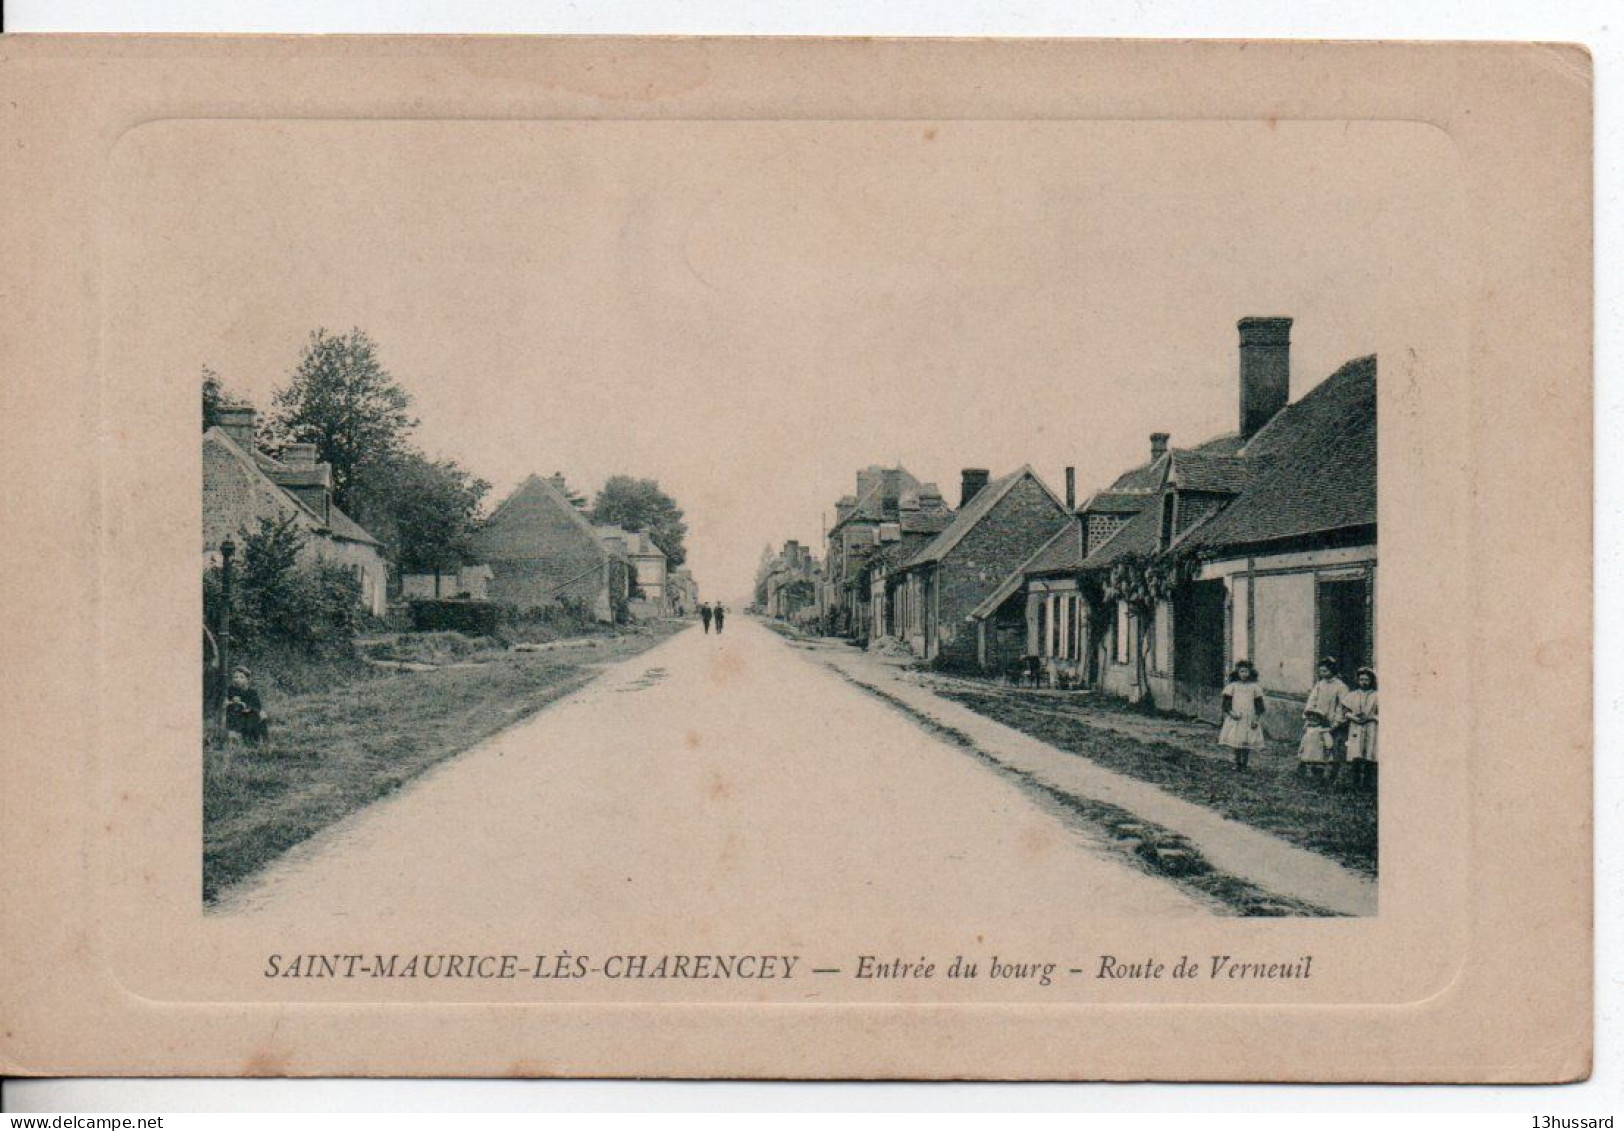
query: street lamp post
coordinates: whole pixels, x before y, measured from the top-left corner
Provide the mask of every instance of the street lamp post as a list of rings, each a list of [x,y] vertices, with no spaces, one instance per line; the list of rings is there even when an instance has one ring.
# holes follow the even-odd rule
[[[232,590],[232,565],[236,547],[229,537],[221,543],[220,550],[222,565],[222,603],[218,634],[220,666],[220,693],[217,719],[225,751],[225,762],[229,766],[230,758],[229,727],[227,721],[227,704],[230,694],[231,668],[231,648],[230,633]]]

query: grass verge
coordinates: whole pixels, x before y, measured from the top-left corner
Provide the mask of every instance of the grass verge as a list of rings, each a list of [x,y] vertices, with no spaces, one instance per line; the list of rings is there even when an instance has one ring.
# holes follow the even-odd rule
[[[450,667],[432,671],[374,674],[325,689],[289,694],[270,687],[265,696],[272,737],[257,747],[234,745],[228,768],[217,749],[206,752],[203,785],[203,897],[206,903],[320,830],[397,789],[426,770],[462,752],[589,682],[604,664],[643,652],[687,625],[668,621],[635,633],[600,637],[594,647],[542,653],[494,653],[476,666]]]
[[[1320,781],[1297,777],[1294,756],[1273,754],[1255,756],[1248,772],[1237,772],[1227,758],[1213,757],[1213,751],[1197,752],[1184,743],[1145,741],[1088,722],[1089,711],[1111,712],[1110,706],[1074,705],[1058,711],[1053,704],[1026,703],[1006,696],[944,688],[936,693],[1062,750],[1084,756],[1112,770],[1159,787],[1172,794],[1326,856],[1369,877],[1377,874],[1378,810],[1375,792],[1333,789]]]

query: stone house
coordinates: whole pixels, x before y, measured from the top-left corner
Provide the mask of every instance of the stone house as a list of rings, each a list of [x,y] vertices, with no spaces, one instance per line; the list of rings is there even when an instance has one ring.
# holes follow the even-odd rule
[[[897,604],[904,567],[951,524],[955,513],[941,501],[939,493],[932,490],[924,497],[918,492],[905,492],[900,500],[898,518],[894,528],[881,527],[879,544],[864,566],[869,594],[868,609],[869,638],[898,637]]]
[[[602,536],[564,494],[562,476],[546,479],[533,474],[518,486],[492,513],[472,539],[472,556],[491,571],[488,592],[491,600],[530,611],[569,601],[581,602],[599,622],[612,622],[629,597],[631,568],[625,543],[617,545],[614,538]]]
[[[220,544],[229,537],[240,545],[245,534],[258,528],[259,520],[291,518],[304,535],[303,560],[317,560],[350,568],[359,582],[361,606],[374,616],[382,616],[387,608],[388,566],[381,543],[333,503],[331,466],[317,461],[315,444],[289,443],[277,459],[260,450],[255,443],[255,410],[248,404],[221,406],[217,423],[202,436],[202,533],[205,565],[218,564]]]
[[[1018,567],[1071,520],[1066,506],[1027,465],[991,483],[984,469],[967,469],[963,472],[960,506],[949,524],[895,572],[897,589],[891,612],[895,632],[919,657],[948,666],[970,668],[978,665],[978,635],[969,615]]]
[[[1345,677],[1376,656],[1375,595],[1377,528],[1377,362],[1373,356],[1348,362],[1297,401],[1289,404],[1289,318],[1251,318],[1240,321],[1240,428],[1190,449],[1169,448],[1166,434],[1153,434],[1149,463],[1131,470],[1079,510],[1074,527],[1023,565],[976,614],[984,622],[1007,622],[1018,608],[1027,619],[1027,654],[1038,658],[1050,681],[1086,685],[1122,695],[1137,694],[1141,644],[1148,691],[1156,704],[1217,720],[1220,688],[1233,664],[1244,657],[1256,666],[1271,707],[1265,718],[1271,735],[1290,738],[1300,727],[1300,710],[1320,656],[1336,656]],[[1113,569],[1133,567],[1154,560],[1175,571],[1173,592],[1143,622],[1126,603],[1107,599]]]
[[[699,600],[699,592],[697,583],[688,567],[684,565],[670,568],[667,575],[667,589],[671,615],[680,617],[690,615],[697,611]]]
[[[626,562],[630,569],[629,582],[633,595],[628,603],[632,619],[643,620],[657,619],[669,615],[667,599],[668,558],[646,533],[625,530],[617,525],[594,526],[600,540],[611,553]]]
[[[769,565],[765,582],[765,614],[776,619],[799,622],[804,621],[803,610],[815,606],[818,581],[817,563],[809,547],[803,545],[797,540],[792,539],[785,542],[780,552]]]
[[[906,493],[918,500],[920,509],[941,510],[947,509],[935,484],[922,484],[903,467],[871,466],[856,472],[856,494],[844,496],[836,504],[835,521],[826,534],[824,590],[819,600],[825,616],[824,630],[830,634],[866,640],[870,630],[870,590],[865,566],[868,558],[885,541],[894,541],[899,535],[901,501]]]

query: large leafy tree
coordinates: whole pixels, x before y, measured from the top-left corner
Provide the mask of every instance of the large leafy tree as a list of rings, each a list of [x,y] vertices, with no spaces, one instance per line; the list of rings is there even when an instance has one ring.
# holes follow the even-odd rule
[[[489,483],[449,460],[436,461],[410,449],[381,462],[368,462],[363,478],[354,491],[357,519],[381,540],[404,573],[423,573],[455,568],[469,558],[471,539]]]
[[[409,452],[407,438],[417,422],[410,414],[411,397],[379,362],[376,345],[361,328],[339,336],[320,328],[312,332],[304,352],[287,385],[272,397],[276,411],[270,422],[269,434],[278,441],[315,443],[321,459],[332,466],[334,501],[348,511],[368,473],[383,469]]]
[[[672,566],[682,565],[686,557],[685,538],[687,531],[683,513],[674,500],[662,490],[656,480],[617,475],[609,478],[597,495],[590,512],[592,523],[618,525],[629,531],[646,533],[665,554]]]

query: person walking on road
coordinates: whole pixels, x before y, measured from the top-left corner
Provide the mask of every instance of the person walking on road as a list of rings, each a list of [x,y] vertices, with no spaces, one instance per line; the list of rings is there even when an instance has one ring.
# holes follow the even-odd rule
[[[712,615],[714,622],[716,633],[722,634],[725,615],[725,607],[719,603],[714,607]]]
[[[699,612],[702,622],[704,631],[707,635],[710,632],[713,614],[711,607],[708,603],[701,603],[699,607]]]

